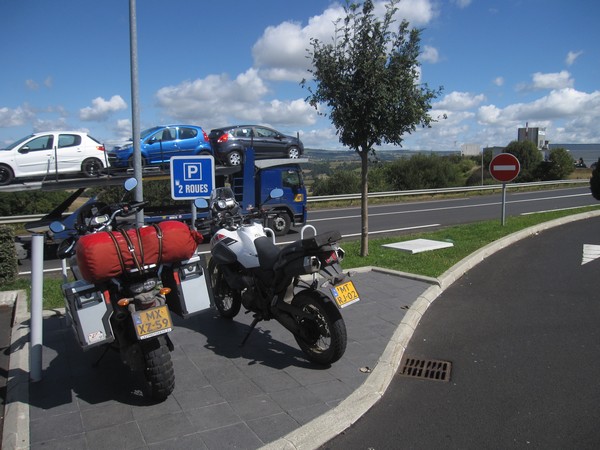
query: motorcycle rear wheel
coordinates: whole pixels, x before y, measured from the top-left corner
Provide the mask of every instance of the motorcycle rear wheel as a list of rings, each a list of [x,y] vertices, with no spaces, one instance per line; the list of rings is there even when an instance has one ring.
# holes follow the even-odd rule
[[[157,337],[140,342],[141,347],[145,363],[145,374],[149,389],[150,396],[156,401],[163,402],[172,392],[175,385],[175,381],[174,370],[166,338],[162,335]]]
[[[299,307],[304,311],[312,315],[313,320],[303,318],[299,321],[305,332],[306,337],[294,335],[295,339],[301,350],[305,353],[309,360],[322,365],[329,365],[340,359],[344,354],[347,344],[347,335],[344,321],[338,309],[332,304],[328,303],[327,298],[322,294],[316,293],[300,292],[292,299],[292,305]]]
[[[241,293],[237,290],[230,288],[219,265],[211,258],[208,265],[208,271],[213,294],[214,303],[222,318],[231,319],[237,315],[241,308]]]

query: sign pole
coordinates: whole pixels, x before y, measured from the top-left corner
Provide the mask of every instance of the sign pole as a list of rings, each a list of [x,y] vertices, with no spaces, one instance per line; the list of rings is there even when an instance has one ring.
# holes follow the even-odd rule
[[[506,204],[506,183],[502,183],[502,203],[501,222],[502,226],[505,226],[505,222]]]

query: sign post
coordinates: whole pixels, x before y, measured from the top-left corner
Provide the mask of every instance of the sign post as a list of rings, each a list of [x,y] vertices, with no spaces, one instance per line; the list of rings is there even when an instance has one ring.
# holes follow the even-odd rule
[[[502,153],[495,156],[490,163],[489,172],[494,179],[502,183],[502,205],[501,222],[503,227],[505,224],[505,215],[506,193],[506,183],[510,182],[518,176],[520,171],[520,164],[518,159],[513,155],[509,153]]]

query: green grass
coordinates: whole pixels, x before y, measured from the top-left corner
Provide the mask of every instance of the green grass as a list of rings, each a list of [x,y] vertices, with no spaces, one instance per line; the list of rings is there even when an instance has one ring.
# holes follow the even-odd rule
[[[363,258],[359,256],[360,248],[360,240],[341,242],[346,254],[343,264],[344,269],[368,266],[375,266],[432,277],[438,277],[455,264],[477,250],[492,242],[510,234],[535,225],[555,219],[588,211],[596,210],[600,207],[587,207],[568,210],[514,217],[508,217],[504,226],[497,220],[487,221],[450,227],[435,231],[418,233],[396,237],[369,239],[369,255]],[[382,247],[383,244],[405,241],[420,238],[452,242],[454,246],[450,248],[415,254],[411,254],[394,249]],[[43,299],[44,309],[52,309],[65,306],[60,287],[63,281],[55,276],[44,278]],[[0,290],[11,290],[24,289],[30,298],[30,278],[22,278],[11,284],[0,285]]]
[[[499,220],[487,221],[464,225],[455,226],[436,231],[375,239],[369,239],[369,256],[360,258],[360,242],[356,241],[341,243],[347,255],[343,263],[344,269],[368,266],[375,266],[432,277],[438,277],[455,264],[477,250],[492,242],[510,234],[535,225],[555,219],[588,211],[597,210],[599,207],[588,207],[568,210],[507,218],[503,227]],[[453,243],[453,247],[439,250],[413,254],[381,246],[385,244],[410,240],[419,238],[445,241]]]

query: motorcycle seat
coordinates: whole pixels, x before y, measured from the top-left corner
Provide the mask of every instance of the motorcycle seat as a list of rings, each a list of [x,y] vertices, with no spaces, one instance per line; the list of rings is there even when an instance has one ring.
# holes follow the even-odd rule
[[[279,257],[280,250],[273,242],[271,238],[264,236],[257,238],[254,242],[256,248],[259,261],[260,268],[264,270],[272,270]]]

